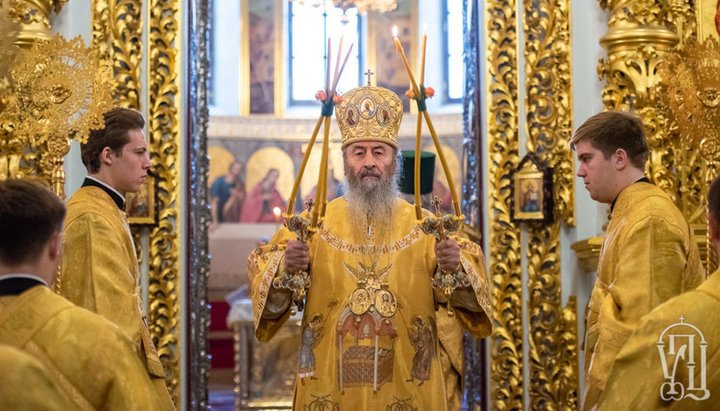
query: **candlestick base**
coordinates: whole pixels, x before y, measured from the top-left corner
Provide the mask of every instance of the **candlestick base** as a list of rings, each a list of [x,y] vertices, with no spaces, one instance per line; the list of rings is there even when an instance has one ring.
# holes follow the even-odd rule
[[[302,270],[294,273],[290,273],[283,271],[281,275],[273,280],[273,288],[280,289],[286,289],[292,291],[291,314],[294,315],[299,311],[303,311],[306,294],[311,284],[310,274]]]

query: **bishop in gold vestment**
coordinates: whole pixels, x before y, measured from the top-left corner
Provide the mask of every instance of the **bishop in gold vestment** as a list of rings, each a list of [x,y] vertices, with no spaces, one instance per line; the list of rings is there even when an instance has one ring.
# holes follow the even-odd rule
[[[433,247],[435,239],[423,233],[416,223],[414,208],[403,200],[397,199],[391,227],[374,227],[369,236],[364,234],[348,223],[345,198],[341,197],[328,204],[326,221],[310,244],[312,285],[309,290],[303,323],[303,345],[300,351],[313,355],[300,356],[301,375],[296,385],[295,408],[301,410],[304,406],[339,404],[340,409],[384,409],[389,406],[402,404],[429,410],[446,410],[446,395],[438,349],[436,316],[431,278],[436,269]],[[271,284],[281,265],[285,243],[296,235],[284,228],[275,235],[268,245],[258,249],[251,255],[249,265],[257,338],[262,341],[269,340],[290,315],[286,307],[273,307]],[[472,282],[472,290],[456,291],[454,305],[457,319],[474,337],[485,337],[491,331],[488,286],[480,248],[474,244],[460,239],[462,265]],[[353,295],[366,295],[358,285],[360,281],[376,292],[374,301],[369,292],[364,300],[352,299]],[[384,306],[383,295],[387,296],[388,306]]]
[[[445,239],[437,242],[434,235],[425,234],[417,220],[429,215],[417,215],[415,207],[398,198],[396,179],[397,133],[402,115],[402,103],[398,96],[386,89],[369,85],[348,91],[336,112],[343,139],[342,147],[346,181],[345,195],[327,204],[324,218],[309,242],[298,241],[295,233],[286,228],[279,231],[266,246],[256,249],[249,258],[249,271],[254,313],[255,335],[261,341],[269,340],[289,317],[290,296],[282,284],[290,278],[284,275],[308,269],[311,281],[305,302],[298,370],[293,409],[332,409],[355,410],[406,409],[447,410],[448,400],[438,338],[437,297],[431,281],[438,268],[467,274],[468,284],[454,290],[447,303],[455,309],[455,318],[474,337],[486,337],[492,330],[488,283],[482,253],[477,245],[462,239]]]
[[[37,282],[37,284],[17,295],[0,295],[0,343],[10,345],[22,350],[37,360],[45,367],[53,381],[65,393],[65,400],[71,402],[72,407],[62,407],[62,401],[53,409],[96,410],[156,410],[165,409],[127,337],[116,327],[100,316],[74,305]],[[3,284],[13,280],[3,279]],[[22,393],[14,393],[18,398]]]
[[[671,299],[653,310],[643,318],[616,358],[605,389],[600,400],[599,410],[615,411],[622,410],[702,410],[717,409],[720,392],[720,321],[717,316],[720,311],[720,270],[712,274],[710,278],[696,289]]]
[[[652,184],[638,181],[624,189],[615,202],[599,258],[597,278],[589,302],[585,343],[586,405],[594,404],[605,385],[616,356],[637,325],[641,317],[660,304],[681,293],[696,288],[703,280],[705,275],[692,231],[684,218],[667,194]]]
[[[99,314],[116,324],[130,338],[137,354],[145,366],[160,396],[164,398],[168,408],[173,407],[164,381],[165,373],[150,335],[141,298],[140,277],[135,248],[125,214],[110,195],[110,190],[97,182],[88,180],[72,197],[67,205],[67,214],[63,231],[64,254],[60,279],[60,293],[73,303]]]

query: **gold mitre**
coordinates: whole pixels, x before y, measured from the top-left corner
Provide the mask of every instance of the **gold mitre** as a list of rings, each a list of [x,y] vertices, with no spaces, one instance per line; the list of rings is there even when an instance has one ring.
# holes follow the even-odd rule
[[[342,137],[342,150],[349,144],[359,141],[381,141],[397,149],[398,132],[403,113],[403,107],[401,99],[393,92],[385,88],[368,85],[350,90],[343,95],[343,101],[336,107],[336,118]]]

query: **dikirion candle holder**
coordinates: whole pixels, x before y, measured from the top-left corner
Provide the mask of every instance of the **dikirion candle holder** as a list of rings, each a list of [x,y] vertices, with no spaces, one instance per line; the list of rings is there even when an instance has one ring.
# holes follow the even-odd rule
[[[336,93],[337,84],[352,51],[354,43],[349,47],[341,66],[340,61],[343,39],[341,36],[334,74],[331,82],[331,39],[328,38],[327,48],[328,52],[326,70],[325,89],[317,92],[315,98],[322,103],[321,114],[314,129],[293,187],[286,211],[283,216],[285,225],[288,229],[296,234],[301,242],[306,243],[310,241],[313,235],[322,224],[327,203],[327,189],[328,167],[329,136],[331,120],[335,105],[342,103],[342,97]],[[297,193],[309,158],[321,126],[323,126],[323,144],[315,200],[307,203],[308,218],[293,213]],[[291,310],[292,315],[303,310],[305,297],[311,284],[310,274],[305,271],[289,272],[282,270],[278,276],[273,280],[273,287],[277,289],[285,289],[291,291],[292,295]]]
[[[439,242],[448,239],[448,233],[459,231],[464,220],[460,207],[457,192],[444,154],[429,114],[427,110],[426,99],[434,96],[434,89],[424,86],[425,60],[425,54],[427,35],[423,33],[420,84],[418,85],[410,68],[402,45],[397,36],[397,27],[393,27],[393,35],[396,48],[402,59],[410,81],[411,87],[406,94],[411,99],[416,101],[418,109],[416,136],[414,179],[415,205],[416,217],[422,230],[429,235],[434,235]],[[455,215],[443,215],[440,209],[440,201],[436,196],[434,199],[435,215],[423,217],[420,195],[420,161],[422,126],[423,118],[426,123],[442,165],[452,197],[452,203]],[[455,289],[470,286],[469,279],[460,266],[458,271],[449,271],[438,269],[433,278],[432,285],[434,289],[441,290],[449,301]],[[448,304],[448,315],[453,316],[454,312],[450,304]]]

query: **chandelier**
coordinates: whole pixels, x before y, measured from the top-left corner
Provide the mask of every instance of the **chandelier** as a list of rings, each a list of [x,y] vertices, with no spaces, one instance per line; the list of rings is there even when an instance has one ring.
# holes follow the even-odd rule
[[[368,12],[375,12],[382,13],[394,10],[397,8],[397,0],[332,0],[333,5],[341,9],[346,13],[348,9],[357,8],[358,14],[362,15]],[[328,1],[317,0],[313,2],[309,2],[315,7],[319,7]],[[295,0],[300,6],[307,2],[303,0]]]
[[[355,7],[357,8],[359,14],[364,14],[372,11],[380,13],[391,11],[397,8],[397,2],[394,0],[333,0],[333,4],[337,7],[342,9],[345,13],[349,9]]]

